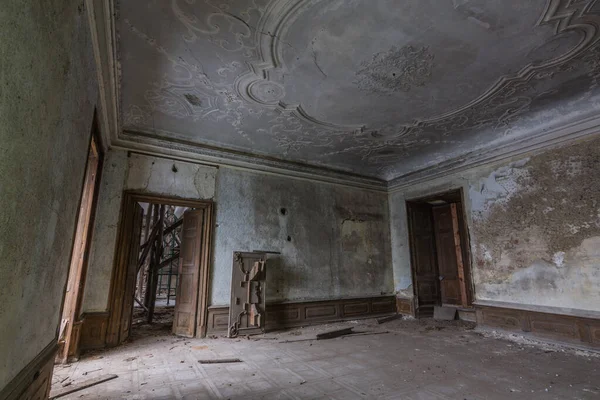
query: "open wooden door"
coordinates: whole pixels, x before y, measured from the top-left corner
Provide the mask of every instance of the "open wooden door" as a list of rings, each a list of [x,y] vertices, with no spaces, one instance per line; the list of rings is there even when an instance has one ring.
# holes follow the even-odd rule
[[[252,334],[264,332],[266,312],[265,290],[266,270],[266,253],[234,252],[232,273],[231,296],[228,337],[235,337],[239,334]]]
[[[433,208],[437,255],[441,295],[441,300],[442,304],[453,305],[466,305],[466,288],[464,276],[464,268],[462,258],[461,242],[458,222],[457,209],[455,204],[448,204]]]
[[[197,317],[197,306],[199,291],[200,273],[204,220],[204,210],[195,210],[185,212],[183,216],[182,239],[180,252],[180,256],[178,284],[176,294],[176,301],[173,327],[172,329],[174,334],[187,337],[194,337],[196,333]]]
[[[72,254],[63,306],[59,335],[59,349],[56,360],[61,363],[67,362],[70,357],[78,358],[80,329],[82,322],[80,318],[80,312],[85,282],[86,266],[93,219],[94,200],[97,187],[97,179],[100,162],[100,155],[94,137],[92,137],[88,157],[83,190],[77,223]]]
[[[134,207],[134,211],[133,215],[130,246],[128,256],[128,265],[125,278],[125,288],[121,318],[119,339],[119,343],[123,343],[128,338],[130,334],[136,283],[138,267],[143,216],[144,212],[142,207],[136,203]]]
[[[431,206],[427,204],[408,203],[408,211],[410,235],[411,257],[416,298],[416,315],[420,317],[427,316],[432,316],[434,306],[438,304],[439,298],[439,287],[437,266],[436,261],[435,238],[432,219]]]

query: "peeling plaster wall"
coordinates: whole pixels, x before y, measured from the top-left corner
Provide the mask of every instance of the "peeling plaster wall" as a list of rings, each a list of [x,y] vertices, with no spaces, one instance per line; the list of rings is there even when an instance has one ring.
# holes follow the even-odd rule
[[[395,287],[399,296],[412,296],[411,276],[405,201],[461,187],[465,194],[467,218],[470,230],[473,278],[477,300],[499,301],[532,305],[600,311],[600,193],[600,180],[597,172],[600,161],[600,138],[586,141],[497,165],[479,168],[426,183],[390,195],[391,236]]]
[[[196,200],[209,200],[214,197],[217,168],[213,167],[136,154],[129,154],[125,151],[116,150],[108,152],[103,168],[91,248],[83,305],[83,310],[87,312],[107,311],[110,282],[113,269],[123,190],[133,190],[140,193],[168,196]]]
[[[230,302],[231,273],[233,252],[259,250],[282,252],[273,256],[267,274],[267,301],[303,300],[376,295],[393,292],[390,264],[387,196],[382,193],[230,169],[220,168],[216,199],[217,217],[216,239],[212,277],[211,304],[224,306]],[[285,215],[280,211],[286,209]]]
[[[2,281],[0,296],[0,390],[4,387],[56,337],[69,265],[95,106],[98,96],[94,60],[86,11],[82,1],[56,0],[50,3],[26,0],[3,0],[0,14],[0,204],[0,274]]]

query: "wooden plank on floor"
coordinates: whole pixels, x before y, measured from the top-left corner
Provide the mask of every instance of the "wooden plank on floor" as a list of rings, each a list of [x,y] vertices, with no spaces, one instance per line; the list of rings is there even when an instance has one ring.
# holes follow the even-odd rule
[[[51,390],[49,397],[50,400],[62,397],[67,395],[90,387],[113,379],[117,378],[118,376],[114,374],[107,374],[78,383],[69,386],[63,387],[57,390]]]
[[[351,326],[350,328],[346,328],[327,332],[321,333],[316,335],[317,340],[321,340],[334,338],[345,335],[351,334],[353,329]]]
[[[394,315],[378,318],[376,323],[380,324],[394,320],[399,319],[400,319],[404,316],[401,314],[396,314]]]
[[[214,359],[198,360],[199,363],[204,364],[211,364],[230,363],[236,363],[241,362],[243,361],[237,358],[232,358],[230,359]]]

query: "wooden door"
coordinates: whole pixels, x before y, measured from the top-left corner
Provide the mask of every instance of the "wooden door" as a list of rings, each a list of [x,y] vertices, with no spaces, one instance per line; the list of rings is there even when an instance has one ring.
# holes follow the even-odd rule
[[[130,334],[134,300],[137,276],[142,228],[143,215],[144,213],[143,208],[135,202],[132,221],[130,245],[128,253],[128,261],[125,279],[123,303],[121,318],[119,339],[119,343],[123,343],[128,338]]]
[[[197,306],[199,291],[199,283],[204,221],[204,210],[193,210],[184,213],[183,220],[182,235],[180,253],[181,253],[178,274],[178,284],[176,292],[176,300],[174,320],[172,329],[174,334],[187,337],[194,337],[197,319]]]
[[[433,316],[433,307],[439,303],[438,276],[436,259],[435,242],[432,217],[431,206],[424,204],[408,203],[408,210],[410,237],[411,256],[416,298],[416,315],[420,317]]]
[[[56,360],[61,363],[67,362],[69,357],[78,357],[79,330],[81,325],[80,311],[85,281],[86,267],[93,216],[94,200],[97,184],[97,175],[100,159],[95,140],[92,138],[87,162],[85,179],[78,217],[73,248],[70,265],[59,333],[59,349]]]
[[[451,204],[447,204],[442,206],[433,207],[434,226],[439,274],[441,298],[442,304],[457,305],[462,305],[461,288],[461,281],[459,277],[457,254],[455,235],[455,227],[458,232],[458,226],[455,226]],[[460,240],[459,242],[459,252],[460,250]]]
[[[265,286],[266,274],[266,253],[234,252],[232,272],[231,297],[229,319],[229,324],[228,337],[235,337],[239,334],[252,334],[264,332],[266,312]]]

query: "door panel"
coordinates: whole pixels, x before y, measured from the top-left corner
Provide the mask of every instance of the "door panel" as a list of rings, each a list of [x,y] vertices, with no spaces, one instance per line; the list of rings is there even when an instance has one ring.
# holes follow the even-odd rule
[[[266,253],[254,253],[234,252],[232,275],[231,298],[229,320],[229,326],[228,337],[235,337],[239,334],[251,334],[264,332],[266,311],[265,313]]]
[[[455,236],[451,204],[433,207],[434,228],[436,241],[437,257],[438,264],[442,304],[462,305],[461,292],[461,282],[459,278],[457,257],[455,241]]]
[[[176,297],[174,321],[172,330],[174,334],[187,337],[194,337],[197,317],[197,304],[199,291],[200,264],[201,260],[204,220],[204,210],[194,210],[185,212],[183,218],[182,237],[180,254],[181,254],[178,273],[179,275]]]
[[[121,318],[119,341],[121,343],[125,341],[129,336],[130,332],[134,299],[137,274],[142,227],[143,215],[144,212],[142,207],[136,203],[134,208],[131,235],[131,244],[128,255],[128,262],[125,280],[123,303]]]
[[[430,205],[422,204],[408,203],[408,209],[409,223],[412,266],[414,273],[417,302],[416,307],[417,316],[428,316],[433,314],[433,306],[437,305],[439,301],[438,277],[435,253],[436,255],[431,209]]]

